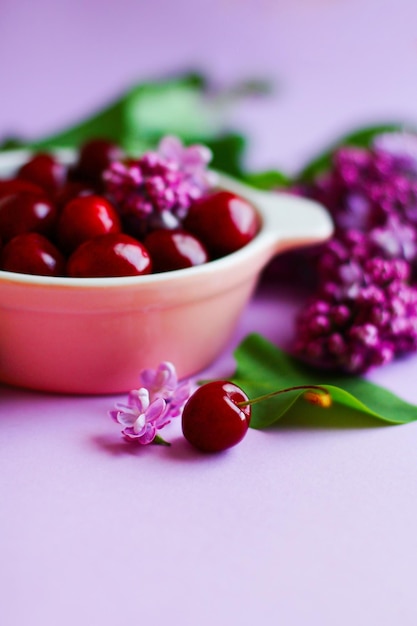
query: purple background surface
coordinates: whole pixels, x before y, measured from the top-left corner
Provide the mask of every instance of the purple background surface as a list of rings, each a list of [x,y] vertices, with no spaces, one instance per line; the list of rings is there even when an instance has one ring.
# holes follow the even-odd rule
[[[0,388],[0,502],[0,623],[5,626],[42,625],[126,624],[247,625],[414,625],[417,621],[415,594],[417,538],[417,423],[402,427],[328,429],[285,427],[266,432],[250,431],[241,445],[220,456],[202,456],[193,452],[181,438],[179,424],[172,424],[167,435],[175,444],[170,448],[131,449],[122,444],[116,426],[105,416],[115,398],[58,397],[4,388]],[[33,136],[51,132],[87,114],[137,80],[193,67],[205,70],[220,84],[253,75],[273,79],[278,87],[272,97],[240,106],[234,120],[251,132],[250,162],[258,167],[276,166],[291,170],[341,132],[363,123],[397,119],[416,122],[417,6],[414,0],[206,0],[100,1],[2,0],[0,7],[0,45],[2,81],[0,137],[13,132]],[[291,294],[262,288],[248,307],[225,353],[210,369],[209,375],[226,375],[233,370],[232,349],[247,332],[260,331],[283,347],[292,332],[292,318],[298,304]],[[374,372],[370,377],[417,404],[415,356]]]

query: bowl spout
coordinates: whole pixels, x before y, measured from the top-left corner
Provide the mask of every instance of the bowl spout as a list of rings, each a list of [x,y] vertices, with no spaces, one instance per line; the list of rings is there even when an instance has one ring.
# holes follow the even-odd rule
[[[329,213],[326,208],[317,202],[286,191],[273,191],[267,192],[257,190],[229,177],[222,176],[221,181],[223,186],[236,193],[250,200],[257,208],[262,221],[262,238],[268,239],[272,254],[297,247],[317,244],[323,242],[331,237],[334,231],[334,226]]]

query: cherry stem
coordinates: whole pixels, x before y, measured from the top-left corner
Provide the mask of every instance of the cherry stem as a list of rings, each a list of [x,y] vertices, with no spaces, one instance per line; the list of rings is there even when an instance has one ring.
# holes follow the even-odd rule
[[[241,408],[254,404],[261,401],[269,399],[278,395],[294,391],[304,390],[305,391],[319,391],[321,395],[326,396],[330,401],[331,396],[327,389],[321,386],[317,385],[302,385],[298,386],[295,386],[274,391],[264,395],[249,400],[235,403]]]

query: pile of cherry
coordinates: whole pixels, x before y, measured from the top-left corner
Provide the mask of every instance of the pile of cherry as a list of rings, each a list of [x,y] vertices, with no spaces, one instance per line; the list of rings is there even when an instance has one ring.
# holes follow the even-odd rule
[[[124,159],[120,149],[112,143],[102,139],[94,139],[82,145],[76,156],[76,162],[70,166],[65,165],[50,153],[36,153],[10,178],[0,180],[0,269],[5,271],[48,276],[91,277],[132,276],[180,269],[204,263],[235,251],[250,241],[258,230],[258,219],[255,209],[243,199],[225,190],[213,189],[191,205],[179,228],[169,229],[159,228],[149,233],[141,240],[130,233],[118,211],[118,207],[106,196],[103,183],[103,173],[111,162]],[[248,224],[248,205],[251,217]],[[240,217],[240,207],[245,215]]]

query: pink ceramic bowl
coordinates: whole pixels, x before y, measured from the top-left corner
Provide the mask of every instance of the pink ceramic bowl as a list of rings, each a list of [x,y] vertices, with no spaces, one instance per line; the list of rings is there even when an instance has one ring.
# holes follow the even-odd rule
[[[0,383],[51,392],[82,394],[101,394],[125,392],[138,385],[138,372],[145,367],[155,367],[163,360],[173,361],[181,377],[194,374],[211,363],[223,349],[255,287],[260,273],[271,258],[279,252],[324,240],[332,234],[332,223],[326,211],[316,203],[284,193],[265,193],[257,191],[220,175],[220,185],[244,196],[256,206],[261,219],[260,231],[253,241],[240,250],[226,257],[197,267],[158,274],[135,277],[81,279],[44,277],[0,271]],[[26,152],[16,151],[0,155],[0,178],[10,175],[28,156]],[[72,157],[63,153],[62,158],[66,160]]]

